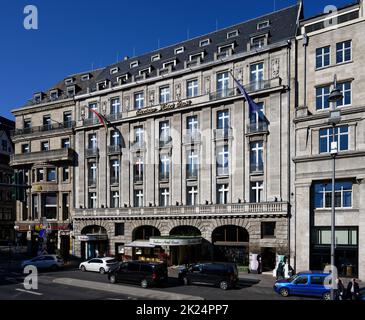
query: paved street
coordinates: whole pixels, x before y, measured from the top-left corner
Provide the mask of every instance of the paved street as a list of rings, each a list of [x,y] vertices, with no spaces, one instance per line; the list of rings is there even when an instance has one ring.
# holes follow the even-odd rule
[[[214,300],[286,300],[273,292],[272,287],[274,279],[269,275],[240,274],[240,281],[237,289],[232,290],[222,291],[221,289],[210,286],[195,285],[189,286],[180,286],[177,280],[175,270],[170,270],[169,276],[169,285],[165,288],[155,288],[143,289],[136,285],[124,284],[112,285],[108,283],[106,275],[101,275],[97,273],[84,273],[74,268],[65,269],[61,271],[53,272],[43,272],[39,273],[39,285],[38,290],[30,292],[24,289],[23,282],[25,275],[21,274],[17,263],[8,264],[4,262],[0,262],[0,300],[10,299],[53,300],[63,299],[70,300],[129,300],[133,299],[160,300],[197,300],[201,299]],[[294,300],[305,299],[300,297],[290,297],[285,299]]]

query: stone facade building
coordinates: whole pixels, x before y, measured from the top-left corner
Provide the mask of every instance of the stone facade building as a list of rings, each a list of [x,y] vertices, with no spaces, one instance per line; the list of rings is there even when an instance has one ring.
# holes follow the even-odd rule
[[[336,158],[336,185],[335,189],[336,219],[336,265],[341,276],[357,276],[365,280],[365,262],[363,253],[365,242],[365,150],[364,93],[363,86],[365,81],[363,56],[365,51],[365,43],[362,37],[365,26],[362,2],[339,9],[331,14],[324,14],[301,21],[298,38],[298,63],[298,104],[296,109],[295,126],[296,145],[293,160],[295,164],[295,195],[291,234],[296,235],[291,244],[296,270],[321,269],[330,262],[331,191],[332,167],[331,146],[333,130],[340,149]],[[341,120],[334,129],[328,120],[333,106],[328,101],[328,97],[333,87],[334,75],[337,75],[337,85],[345,97],[336,104],[335,109],[341,111]]]

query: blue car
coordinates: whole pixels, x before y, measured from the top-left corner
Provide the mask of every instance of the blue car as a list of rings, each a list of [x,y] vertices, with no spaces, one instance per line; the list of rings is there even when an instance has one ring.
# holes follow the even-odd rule
[[[312,297],[319,297],[327,300],[331,300],[330,287],[330,274],[322,272],[301,272],[288,279],[277,280],[274,286],[274,291],[278,293],[283,297],[287,297],[290,295],[296,295]]]

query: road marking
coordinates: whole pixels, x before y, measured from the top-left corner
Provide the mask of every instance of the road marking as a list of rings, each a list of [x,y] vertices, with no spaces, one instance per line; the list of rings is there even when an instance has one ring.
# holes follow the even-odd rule
[[[14,289],[17,291],[31,294],[41,296],[43,295],[43,293],[33,292],[35,291],[30,291],[22,289]]]
[[[125,299],[112,298],[108,298],[105,300],[119,300],[117,301],[122,300],[127,300]],[[128,298],[129,298],[129,297],[128,296]]]

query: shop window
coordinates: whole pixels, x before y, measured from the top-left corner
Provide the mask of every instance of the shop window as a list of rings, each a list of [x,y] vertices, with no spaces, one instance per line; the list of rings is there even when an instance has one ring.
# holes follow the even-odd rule
[[[115,226],[115,236],[124,236],[124,230],[125,224],[123,223],[116,223]]]

